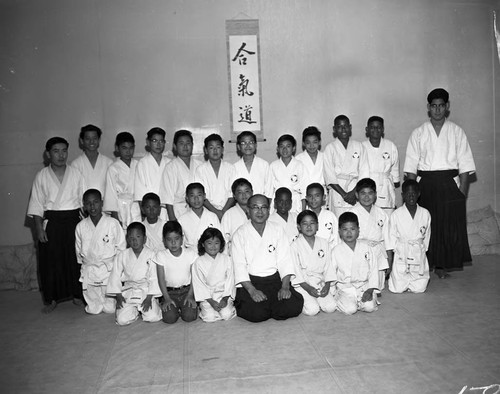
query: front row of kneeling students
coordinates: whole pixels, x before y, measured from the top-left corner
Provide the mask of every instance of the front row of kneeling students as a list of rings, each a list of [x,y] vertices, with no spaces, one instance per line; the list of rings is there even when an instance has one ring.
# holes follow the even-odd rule
[[[160,203],[158,196],[152,193],[145,195],[142,202],[145,221],[131,223],[124,234],[118,221],[102,214],[102,198],[99,190],[91,189],[84,192],[83,201],[88,217],[79,223],[76,229],[76,250],[81,269],[81,279],[87,314],[116,313],[116,324],[127,325],[142,317],[143,321],[174,323],[180,318],[188,323],[200,317],[207,322],[231,319],[237,315],[252,322],[274,319],[283,320],[300,314],[315,315],[321,311],[329,313],[337,310],[348,315],[361,311],[372,312],[378,309],[380,293],[387,278],[390,292],[425,292],[429,279],[429,269],[426,256],[430,235],[430,214],[418,204],[419,184],[409,179],[402,186],[404,205],[393,212],[390,218],[374,204],[376,197],[376,183],[367,178],[359,181],[356,187],[357,204],[337,219],[333,213],[323,208],[324,190],[320,184],[309,184],[306,199],[308,208],[295,217],[290,211],[292,203],[290,190],[283,188],[276,190],[274,205],[276,212],[270,216],[269,200],[263,195],[252,195],[251,184],[245,179],[235,180],[232,190],[237,203],[223,218],[222,224],[203,207],[205,193],[203,185],[196,183],[188,185],[185,197],[191,209],[176,221],[163,222],[159,217]]]

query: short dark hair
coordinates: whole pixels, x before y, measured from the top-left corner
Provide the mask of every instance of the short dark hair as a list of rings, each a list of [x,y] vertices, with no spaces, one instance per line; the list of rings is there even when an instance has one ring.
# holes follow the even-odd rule
[[[203,193],[205,193],[205,189],[203,185],[204,184],[202,184],[198,182],[194,182],[189,184],[188,184],[186,188],[186,197],[189,193],[189,192],[195,189],[201,189]]]
[[[139,230],[145,237],[146,233],[146,230],[145,225],[139,222],[133,222],[128,226],[126,231],[127,235],[133,230]]]
[[[124,143],[131,143],[135,145],[135,140],[132,134],[128,132],[124,131],[126,132],[121,132],[117,134],[115,142],[116,147],[117,146],[119,146]]]
[[[176,221],[167,221],[164,225],[162,231],[162,237],[165,238],[167,234],[172,233],[176,233],[182,236],[183,236],[183,231],[182,227],[180,223]]]
[[[252,137],[255,143],[256,141],[257,143],[257,138],[255,134],[253,132],[249,131],[244,131],[239,134],[238,134],[236,142],[238,144],[240,144],[243,138],[246,137]]]
[[[362,189],[366,188],[370,188],[371,189],[375,192],[377,191],[376,189],[376,185],[375,181],[370,178],[363,178],[357,182],[355,189],[356,193],[359,193]]]
[[[206,252],[204,245],[204,242],[209,239],[214,238],[218,238],[220,242],[221,247],[219,252],[221,253],[224,251],[225,245],[225,240],[220,230],[216,228],[212,227],[207,227],[203,232],[198,242],[198,254],[201,256],[205,254]]]
[[[251,183],[251,182],[244,178],[237,178],[232,184],[231,188],[233,195],[235,194],[236,190],[239,186],[245,185],[251,188],[253,192],[253,187]]]
[[[406,192],[408,188],[412,187],[416,189],[419,193],[420,191],[420,186],[418,182],[416,180],[412,179],[408,179],[404,181],[402,185],[402,193],[404,193]]]
[[[384,127],[384,119],[382,117],[374,115],[375,116],[370,116],[367,121],[367,125],[368,127],[370,123],[377,121],[380,122]]]
[[[150,192],[144,195],[141,202],[141,206],[147,201],[152,201],[157,202],[160,206],[161,204],[160,198],[157,194]]]
[[[313,211],[309,210],[305,210],[301,212],[300,212],[297,217],[297,225],[300,225],[301,221],[305,218],[303,217],[309,216],[313,217],[317,222],[318,220],[317,214]]]
[[[46,151],[50,151],[54,145],[59,144],[65,144],[67,148],[69,148],[69,144],[67,140],[61,137],[55,136],[57,137],[52,137],[48,139],[45,145],[45,147]]]
[[[295,137],[289,134],[284,134],[279,137],[277,141],[277,145],[279,146],[279,144],[283,142],[288,141],[292,143],[293,147],[296,147],[297,143]]]
[[[83,140],[86,132],[96,132],[98,136],[99,140],[100,139],[102,134],[102,130],[98,127],[92,124],[89,124],[82,127],[81,128],[79,135],[79,138]]]
[[[204,139],[204,147],[206,148],[208,147],[208,143],[212,141],[220,142],[223,148],[224,144],[224,142],[222,138],[219,134],[213,133],[212,133]]]
[[[307,186],[306,191],[306,195],[308,194],[311,189],[320,189],[322,192],[323,197],[325,195],[325,191],[323,185],[320,185],[322,184],[315,182],[317,183],[312,183]]]
[[[166,131],[159,127],[152,127],[147,133],[147,139],[150,140],[152,139],[153,135],[157,134],[162,136],[164,139],[166,135]]]
[[[427,99],[428,104],[431,104],[433,100],[438,99],[443,99],[444,102],[447,103],[449,102],[449,94],[445,89],[441,88],[437,88],[433,90],[428,94]]]
[[[336,116],[334,120],[334,125],[338,124],[339,122],[343,120],[348,122],[350,125],[350,120],[346,115],[342,114]]]
[[[173,144],[176,145],[178,141],[181,137],[190,137],[188,138],[192,141],[190,142],[193,143],[193,139],[192,132],[188,130],[182,129],[175,132],[173,140]]]
[[[358,217],[355,213],[351,212],[345,212],[341,214],[338,220],[339,222],[339,230],[343,224],[348,223],[355,223],[359,228],[359,222]]]
[[[102,200],[102,196],[101,192],[97,189],[87,189],[84,193],[82,198],[83,202],[88,196],[95,194],[94,195],[98,196],[99,199]]]
[[[292,198],[292,193],[289,188],[283,187],[279,187],[275,192],[275,197],[274,195],[275,200],[279,196],[283,194],[286,194],[291,200]]]
[[[313,126],[309,126],[305,128],[302,133],[302,142],[305,142],[305,139],[310,136],[314,136],[321,140],[321,133],[317,127]]]

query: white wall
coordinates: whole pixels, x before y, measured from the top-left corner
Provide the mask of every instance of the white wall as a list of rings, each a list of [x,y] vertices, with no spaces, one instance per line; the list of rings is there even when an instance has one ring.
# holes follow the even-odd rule
[[[244,15],[260,20],[260,28],[263,111],[266,142],[259,143],[259,155],[273,161],[276,141],[282,133],[293,133],[297,138],[306,126],[317,125],[324,134],[324,146],[331,141],[331,127],[334,116],[344,112],[351,118],[354,139],[363,139],[366,119],[373,114],[384,116],[386,123],[386,136],[397,144],[403,163],[406,144],[410,132],[426,119],[426,94],[434,87],[446,87],[451,93],[451,119],[462,126],[468,134],[478,169],[477,180],[470,188],[469,210],[491,204],[499,212],[499,176],[496,172],[500,147],[495,117],[499,107],[500,72],[493,34],[493,9],[500,8],[496,1],[472,1],[360,0],[353,2],[337,0],[211,0],[140,0],[17,0],[0,0],[0,172],[3,225],[0,234],[0,244],[19,244],[32,242],[25,216],[31,183],[42,164],[43,145],[50,136],[61,135],[70,140],[70,159],[78,155],[77,136],[82,124],[95,123],[105,131],[100,150],[111,157],[116,132],[130,130],[137,138],[137,154],[142,154],[145,131],[154,126],[164,127],[171,134],[178,128],[215,128],[228,140],[229,114],[225,30],[225,20]],[[235,161],[234,146],[227,144],[226,158]]]

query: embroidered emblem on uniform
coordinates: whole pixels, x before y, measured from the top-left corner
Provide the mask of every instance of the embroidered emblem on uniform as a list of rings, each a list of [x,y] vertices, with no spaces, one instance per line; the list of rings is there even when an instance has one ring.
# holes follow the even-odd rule
[[[318,256],[321,258],[323,258],[325,255],[325,253],[321,248],[318,252]]]
[[[382,219],[380,219],[377,223],[377,224],[379,227],[383,227],[384,223]]]
[[[109,236],[107,235],[106,234],[103,238],[103,242],[108,243],[109,241]]]
[[[390,154],[388,152],[384,152],[382,156],[384,160],[385,159],[386,160],[390,158]]]
[[[295,175],[291,175],[290,180],[294,183],[296,183],[298,180],[298,176],[294,174]]]
[[[276,248],[275,246],[271,244],[271,245],[268,246],[268,252],[270,253],[274,252]]]
[[[352,156],[352,157],[356,159],[360,157],[359,153],[358,152],[354,152]]]
[[[331,230],[333,228],[333,224],[331,222],[327,222],[326,224],[325,222],[325,227],[329,230]]]
[[[423,226],[420,228],[420,232],[422,236],[425,236],[426,232],[426,228],[427,227]]]

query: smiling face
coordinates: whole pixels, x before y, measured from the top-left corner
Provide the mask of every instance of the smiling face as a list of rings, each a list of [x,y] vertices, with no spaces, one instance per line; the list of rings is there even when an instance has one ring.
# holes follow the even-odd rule
[[[221,247],[221,243],[220,239],[219,239],[215,237],[205,240],[203,243],[204,248],[206,253],[213,258],[215,258],[220,251]]]
[[[194,188],[190,190],[186,196],[186,201],[189,206],[192,209],[198,209],[202,208],[205,201],[205,194],[202,189],[198,188]]]
[[[68,154],[68,146],[63,143],[55,143],[47,153],[51,166],[57,168],[61,168],[66,166]]]
[[[100,218],[102,215],[102,208],[103,202],[99,195],[95,193],[91,193],[87,195],[86,195],[83,201],[84,208],[88,214],[90,218],[96,219]]]
[[[98,150],[100,143],[100,139],[97,132],[95,131],[86,131],[84,134],[83,139],[80,139],[80,143],[83,148],[84,151],[90,152],[94,152]]]
[[[248,203],[250,220],[255,224],[262,224],[266,222],[269,216],[269,206],[268,199],[264,196],[253,196]]]
[[[371,140],[378,141],[383,137],[384,133],[384,128],[383,124],[379,121],[373,121],[369,123],[369,125],[365,128],[367,136]]]
[[[253,192],[251,188],[247,185],[242,184],[237,187],[234,194],[234,197],[239,205],[242,206],[246,206],[249,199],[252,196]]]
[[[176,152],[179,158],[187,158],[191,157],[193,149],[193,142],[192,142],[190,137],[188,136],[183,136],[179,137],[175,146]]]
[[[237,146],[237,150],[244,156],[248,157],[253,156],[256,152],[257,147],[257,143],[256,142],[252,136],[245,136],[243,137],[242,137],[240,142]]]
[[[376,200],[376,193],[373,189],[368,187],[364,187],[358,192],[356,192],[356,197],[361,205],[365,208],[371,208],[375,202]]]
[[[318,137],[313,135],[309,135],[304,139],[303,144],[304,148],[310,155],[314,155],[319,149],[321,144],[320,138],[319,140]]]
[[[345,120],[346,119],[341,119],[334,124],[333,129],[333,135],[340,140],[349,140],[352,134],[352,127],[349,121]]]
[[[288,159],[292,157],[295,153],[296,148],[295,147],[291,141],[286,140],[281,142],[280,142],[277,148],[278,153],[281,159]]]
[[[307,203],[309,207],[313,210],[315,210],[320,209],[323,203],[324,197],[324,190],[315,187],[311,187],[307,192],[306,197]]]
[[[318,230],[318,223],[317,219],[310,215],[305,215],[302,219],[298,226],[298,229],[300,233],[307,237],[313,237],[316,233]]]

